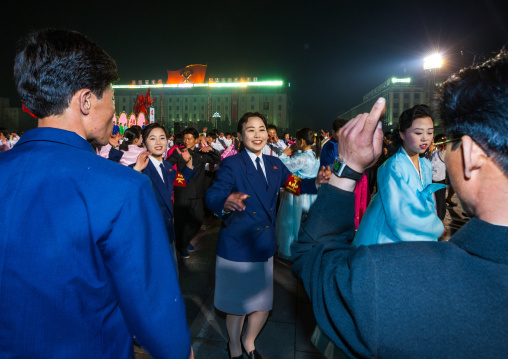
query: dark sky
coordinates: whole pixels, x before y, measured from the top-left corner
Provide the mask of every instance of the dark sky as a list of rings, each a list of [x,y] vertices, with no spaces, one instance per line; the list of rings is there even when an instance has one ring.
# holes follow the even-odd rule
[[[134,79],[165,79],[167,70],[176,70],[190,64],[208,64],[207,77],[256,76],[260,79],[275,78],[291,83],[291,94],[299,126],[328,127],[336,115],[360,103],[363,95],[391,76],[401,74],[404,62],[409,73],[420,71],[424,55],[437,50],[444,54],[447,65],[456,68],[472,64],[473,53],[488,56],[499,50],[508,40],[508,0],[422,1],[271,1],[164,1],[141,1],[137,3],[119,0],[50,2],[31,5],[25,2],[8,0],[3,16],[0,96],[11,97],[11,107],[18,102],[12,79],[12,68],[17,40],[30,30],[50,26],[80,31],[102,46],[117,61],[122,83],[128,83]]]

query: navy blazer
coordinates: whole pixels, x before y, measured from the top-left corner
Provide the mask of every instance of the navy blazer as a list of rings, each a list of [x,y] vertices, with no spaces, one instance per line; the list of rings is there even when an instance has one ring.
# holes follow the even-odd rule
[[[377,358],[506,358],[508,347],[508,227],[493,225],[474,217],[446,242],[403,242],[356,247],[349,242],[354,235],[354,192],[346,192],[329,185],[323,185],[300,230],[299,239],[292,246],[293,271],[301,278],[312,302],[317,323],[324,332],[349,357]]]
[[[276,252],[275,229],[276,219],[275,215],[277,198],[280,187],[284,186],[287,178],[292,174],[277,157],[264,155],[263,158],[268,186],[261,179],[246,150],[223,160],[212,185],[206,193],[205,200],[208,207],[223,220],[219,233],[217,248],[217,255],[228,260],[243,262],[259,262],[268,260]],[[244,202],[247,208],[243,211],[235,211],[223,216],[222,211],[227,197],[233,192],[240,192],[250,195]],[[314,179],[301,180],[301,193],[317,193]]]
[[[150,178],[157,202],[161,211],[168,235],[171,244],[175,239],[173,208],[172,197],[173,189],[173,183],[177,175],[177,171],[173,169],[173,165],[165,160],[164,162],[165,170],[163,174],[166,182],[163,182],[157,170],[150,159],[146,168],[141,172]],[[182,175],[187,183],[192,179],[196,172],[196,169],[192,170],[185,166],[181,170]]]

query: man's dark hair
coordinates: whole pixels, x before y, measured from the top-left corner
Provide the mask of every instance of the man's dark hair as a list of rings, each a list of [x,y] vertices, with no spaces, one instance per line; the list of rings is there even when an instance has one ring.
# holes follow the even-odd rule
[[[268,131],[269,126],[274,126],[272,125],[267,125],[267,121],[265,116],[262,114],[258,112],[246,112],[239,120],[237,126],[237,132],[242,133],[243,133],[243,127],[246,122],[247,124],[248,119],[252,117],[259,117],[263,122]]]
[[[21,41],[15,58],[14,71],[14,77],[18,93],[25,106],[38,118],[62,114],[69,105],[73,95],[81,89],[89,89],[100,99],[109,85],[119,79],[115,61],[103,50],[96,44],[80,33],[67,30],[45,29],[32,32]]]
[[[210,137],[215,141],[217,137],[217,134],[213,131],[212,131],[208,133],[207,132],[206,137]]]
[[[270,124],[266,126],[267,128],[267,130],[272,129],[276,131],[277,129],[277,127],[275,125],[271,124]]]
[[[466,135],[471,137],[493,160],[506,175],[508,175],[508,52],[503,49],[497,56],[480,65],[462,69],[459,73],[452,76],[443,84],[440,102],[440,115],[443,121],[448,139],[455,139]],[[456,148],[460,142],[455,142],[452,148]]]
[[[194,128],[192,127],[188,127],[181,133],[185,136],[186,134],[190,134],[196,139],[198,139],[199,135],[198,131]]]
[[[343,127],[343,126],[349,121],[344,118],[338,118],[333,122],[332,127],[333,131],[335,132],[339,131],[339,129]]]

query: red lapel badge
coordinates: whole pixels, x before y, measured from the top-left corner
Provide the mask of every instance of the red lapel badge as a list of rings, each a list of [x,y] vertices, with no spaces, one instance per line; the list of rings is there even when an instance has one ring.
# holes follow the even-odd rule
[[[273,166],[273,169],[275,170],[279,169],[275,166]]]

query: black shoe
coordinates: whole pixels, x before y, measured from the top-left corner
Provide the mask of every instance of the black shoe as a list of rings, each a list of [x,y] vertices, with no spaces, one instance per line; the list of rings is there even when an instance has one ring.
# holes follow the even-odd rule
[[[241,356],[232,357],[231,354],[229,346],[229,341],[227,344],[227,349],[228,357],[231,359],[243,359],[243,354],[239,355]],[[243,344],[242,346],[242,351],[243,349]]]
[[[240,340],[242,348],[242,351],[247,355],[249,359],[263,359],[261,355],[256,351],[258,350],[255,349],[248,353],[247,352],[244,347],[243,344],[242,340]]]
[[[189,243],[188,247],[187,245],[187,250],[188,252],[192,252],[196,249],[195,248],[192,244]]]
[[[190,258],[190,255],[188,251],[187,250],[184,250],[180,251],[181,258],[186,259]]]

